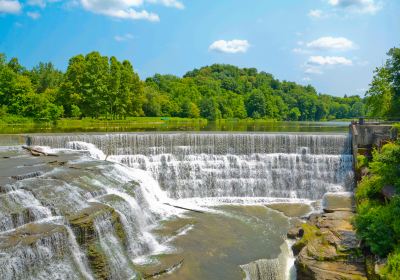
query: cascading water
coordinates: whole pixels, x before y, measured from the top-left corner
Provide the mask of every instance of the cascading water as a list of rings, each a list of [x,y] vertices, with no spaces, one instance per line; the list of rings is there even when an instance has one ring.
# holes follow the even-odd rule
[[[328,192],[343,192],[351,189],[353,180],[351,147],[348,135],[339,135],[216,133],[169,133],[153,134],[76,135],[37,135],[29,137],[29,145],[48,146],[50,151],[66,158],[65,162],[58,160],[41,163],[33,162],[32,166],[47,166],[42,170],[30,170],[24,174],[39,172],[34,176],[22,176],[0,187],[0,275],[2,279],[46,279],[56,274],[61,279],[134,279],[140,277],[135,268],[134,260],[152,253],[165,251],[166,247],[163,243],[172,242],[176,237],[158,238],[151,232],[160,221],[183,212],[170,205],[190,208],[225,203],[262,204],[267,201],[296,200],[311,201],[320,199]],[[261,269],[268,279],[287,278],[286,265],[289,253],[283,250],[281,255],[243,266],[248,276]],[[190,223],[177,232],[176,236],[183,235],[197,227]],[[279,235],[274,233],[276,240],[284,241]]]
[[[301,199],[319,200],[328,191],[345,191],[351,188],[353,180],[350,138],[346,135],[245,134],[233,133],[193,134],[175,133],[173,134],[126,134],[63,136],[34,136],[29,139],[34,144],[62,148],[69,147],[75,149],[92,151],[93,156],[119,162],[134,168],[138,168],[149,171],[171,198],[250,197]],[[90,146],[84,145],[85,142],[95,145],[101,152]]]

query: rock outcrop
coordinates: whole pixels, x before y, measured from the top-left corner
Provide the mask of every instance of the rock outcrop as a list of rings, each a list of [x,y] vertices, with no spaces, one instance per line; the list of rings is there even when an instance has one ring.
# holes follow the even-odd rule
[[[296,237],[297,241],[292,248],[296,258],[297,279],[340,280],[349,279],[366,279],[365,259],[361,252],[359,241],[351,223],[354,214],[351,207],[341,207],[335,210],[331,207],[327,207],[324,213],[310,215],[306,223],[293,229],[289,232],[288,237]]]

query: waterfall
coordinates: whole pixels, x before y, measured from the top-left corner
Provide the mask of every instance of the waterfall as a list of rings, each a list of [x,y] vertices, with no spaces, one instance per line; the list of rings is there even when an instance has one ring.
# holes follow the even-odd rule
[[[321,135],[299,134],[235,133],[187,133],[131,134],[76,135],[48,136],[32,136],[29,141],[35,145],[46,145],[56,148],[69,148],[88,151],[94,157],[122,163],[128,166],[150,172],[170,198],[179,199],[186,198],[227,198],[232,197],[306,199],[312,200],[321,199],[326,192],[347,191],[352,187],[353,181],[352,160],[350,138],[344,134]]]
[[[135,267],[142,257],[156,253],[166,252],[168,243],[192,230],[196,225],[190,224],[181,228],[174,236],[159,240],[151,232],[163,220],[184,213],[170,205],[189,208],[224,203],[263,203],[267,201],[294,200],[308,201],[321,199],[327,192],[343,192],[351,189],[353,182],[351,147],[349,136],[342,134],[332,135],[245,133],[128,133],[124,134],[52,135],[37,135],[29,137],[29,144],[41,146],[49,153],[58,153],[67,160],[58,166],[58,159],[46,162],[46,170],[22,173],[28,176],[16,176],[0,187],[0,274],[2,279],[48,279],[52,277],[64,279],[67,274],[69,279],[135,279],[139,277]],[[247,275],[263,275],[264,279],[286,279],[289,254],[286,246],[278,258],[258,261],[242,266]],[[33,159],[25,154],[26,160]]]

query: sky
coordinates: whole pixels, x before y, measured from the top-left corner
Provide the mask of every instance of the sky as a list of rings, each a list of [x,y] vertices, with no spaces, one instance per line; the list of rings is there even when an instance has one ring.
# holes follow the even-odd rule
[[[67,68],[69,58],[75,55],[98,51],[104,55],[130,60],[142,79],[158,73],[181,76],[192,69],[216,63],[232,64],[241,67],[253,67],[272,74],[278,79],[313,85],[318,92],[339,96],[357,94],[363,96],[369,85],[375,68],[383,65],[388,50],[393,47],[400,47],[400,0],[0,0],[0,53],[5,53],[8,58],[17,57],[24,66],[30,68],[41,62],[52,61],[61,71]]]

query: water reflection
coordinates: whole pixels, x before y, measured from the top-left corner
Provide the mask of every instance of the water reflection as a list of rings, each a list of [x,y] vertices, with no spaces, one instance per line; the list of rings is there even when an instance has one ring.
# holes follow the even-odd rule
[[[247,120],[233,120],[207,121],[202,120],[184,121],[167,121],[159,119],[161,121],[143,122],[122,122],[74,123],[52,124],[6,125],[0,127],[0,134],[38,133],[57,133],[92,132],[137,132],[160,131],[238,131],[261,132],[347,132],[348,128],[349,122],[301,122],[279,121]]]

